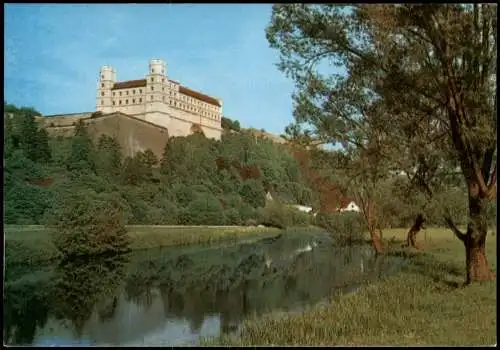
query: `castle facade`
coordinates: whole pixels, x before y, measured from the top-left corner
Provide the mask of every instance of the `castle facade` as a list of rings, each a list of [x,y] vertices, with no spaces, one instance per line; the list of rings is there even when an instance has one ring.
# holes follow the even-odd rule
[[[162,127],[167,128],[169,136],[187,136],[196,131],[202,131],[206,137],[220,139],[222,132],[221,120],[222,116],[222,101],[218,99],[188,88],[175,81],[167,79],[166,66],[165,61],[158,59],[151,59],[149,65],[149,72],[144,79],[116,82],[116,72],[111,66],[103,66],[100,71],[99,84],[97,90],[96,111],[106,114],[120,112]]]

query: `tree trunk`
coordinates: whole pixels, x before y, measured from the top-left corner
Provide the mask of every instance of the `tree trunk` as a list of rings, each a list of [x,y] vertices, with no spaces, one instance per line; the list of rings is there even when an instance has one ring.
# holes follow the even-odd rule
[[[482,281],[495,279],[496,275],[489,268],[486,257],[485,248],[486,237],[488,228],[486,208],[488,198],[481,198],[477,190],[477,186],[469,185],[469,223],[465,234],[460,231],[454,224],[449,216],[445,216],[445,220],[450,228],[454,233],[464,244],[466,252],[466,284],[476,281]]]
[[[470,220],[466,234],[462,236],[466,251],[466,284],[477,281],[491,280],[495,278],[495,274],[491,271],[490,271],[486,256],[485,247],[486,238],[488,227],[486,213],[486,207],[487,199],[483,199],[478,196],[473,196],[469,195],[469,214]]]
[[[375,228],[376,227],[370,227],[370,234],[372,243],[375,250],[377,254],[382,253],[383,251],[383,250],[380,237]]]
[[[370,234],[372,244],[377,254],[383,253],[383,248],[381,243],[381,239],[379,235],[376,230],[377,224],[377,219],[375,218],[374,205],[374,201],[368,200],[365,204],[367,205],[363,205],[364,209],[363,211],[365,218]]]
[[[418,248],[416,242],[416,235],[419,233],[423,226],[424,221],[425,221],[422,214],[420,214],[416,216],[415,222],[409,231],[407,235],[407,244],[409,247]]]
[[[495,278],[495,274],[490,271],[487,260],[485,252],[485,239],[481,242],[477,242],[470,238],[466,244],[466,265],[467,271],[466,285],[474,281],[478,281],[491,280]]]

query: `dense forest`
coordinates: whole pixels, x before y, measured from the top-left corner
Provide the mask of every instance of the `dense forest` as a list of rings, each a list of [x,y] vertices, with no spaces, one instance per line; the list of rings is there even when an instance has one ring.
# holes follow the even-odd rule
[[[166,143],[163,157],[159,160],[149,149],[123,159],[118,141],[103,134],[99,140],[91,140],[83,123],[76,124],[74,137],[50,137],[44,128],[40,129],[35,119],[40,114],[35,109],[4,104],[5,112],[12,116],[4,119],[5,134],[4,181],[4,223],[9,224],[43,224],[58,211],[60,221],[65,215],[64,210],[71,201],[80,203],[80,210],[99,208],[95,202],[113,200],[126,215],[127,224],[195,225],[253,225],[260,224],[282,227],[315,223],[333,227],[340,217],[350,216],[336,214],[335,210],[345,198],[351,198],[343,170],[350,161],[342,152],[317,149],[306,149],[301,141],[294,142],[292,134],[289,145],[280,145],[233,126],[218,142],[197,134],[186,137],[173,137]],[[409,227],[417,213],[425,213],[427,225],[440,225],[442,221],[438,213],[439,198],[429,202],[417,191],[412,191],[405,178],[396,176],[381,184],[378,189],[384,195],[380,196],[381,227]],[[454,196],[456,205],[452,210],[458,220],[466,218],[466,196],[460,188],[447,188],[446,197]],[[313,222],[311,216],[288,207],[283,204],[298,204],[312,206],[318,214]],[[268,192],[273,193],[275,201],[270,203],[265,199]],[[226,125],[240,125],[229,120]]]

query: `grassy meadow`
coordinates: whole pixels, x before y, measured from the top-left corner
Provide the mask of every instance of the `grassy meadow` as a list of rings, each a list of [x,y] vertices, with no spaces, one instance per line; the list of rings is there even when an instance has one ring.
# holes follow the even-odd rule
[[[239,346],[262,345],[456,345],[496,345],[496,281],[478,283],[462,288],[465,278],[465,254],[463,246],[448,229],[430,228],[416,236],[424,251],[407,250],[401,247],[406,235],[406,229],[385,230],[384,235],[388,254],[405,255],[410,261],[399,274],[385,278],[373,284],[364,286],[359,293],[334,297],[325,305],[313,307],[300,314],[290,315],[270,314],[262,318],[245,321],[241,335],[235,338],[204,339],[204,345],[234,345]],[[487,240],[487,255],[490,267],[496,270],[496,234],[489,234]]]
[[[213,244],[220,242],[234,242],[244,239],[269,236],[277,234],[280,230],[271,228],[227,226],[166,226],[132,225],[127,227],[131,240],[130,250],[134,251],[155,248],[178,246]],[[50,235],[50,230],[42,226],[4,225],[5,237],[5,258],[11,264],[21,263],[26,264],[48,263],[60,259],[60,254],[52,243]]]

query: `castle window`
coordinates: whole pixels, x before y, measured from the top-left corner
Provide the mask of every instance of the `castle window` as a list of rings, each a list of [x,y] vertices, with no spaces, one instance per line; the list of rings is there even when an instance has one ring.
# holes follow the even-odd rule
[[[132,94],[135,94],[135,90],[132,90]]]
[[[122,103],[121,99],[120,101],[119,99],[119,105],[123,104]]]
[[[142,94],[142,89],[140,89],[139,92],[140,93]]]
[[[132,103],[135,104],[135,99],[132,99]]]
[[[152,69],[152,73],[156,72],[155,71],[153,67]]]
[[[162,77],[162,83],[166,82],[165,81],[164,77],[163,79]],[[163,71],[162,72],[163,74]]]
[[[177,104],[174,100],[174,106],[177,106]]]
[[[151,82],[154,82],[154,78],[151,78]]]
[[[120,90],[119,95],[122,96],[122,92]]]
[[[165,101],[165,96],[162,96],[163,102]]]
[[[104,75],[101,75],[101,79],[105,80],[104,79]]]
[[[130,94],[128,93],[130,92],[126,91],[126,95]]]
[[[153,96],[151,96],[150,99],[153,100]]]
[[[103,103],[105,102],[101,100],[101,105],[105,104]]]
[[[113,96],[115,96],[115,92],[113,92]]]
[[[104,92],[101,92],[101,96],[104,96]]]
[[[154,89],[154,87],[152,85],[151,88],[152,92]]]
[[[140,98],[139,101],[139,103],[142,103],[142,98]]]
[[[125,100],[125,104],[128,104],[128,100],[129,99]]]
[[[112,104],[115,105],[115,101],[113,101]]]
[[[162,87],[162,91],[164,91],[164,87]]]
[[[101,87],[104,88],[104,83],[101,83]]]

